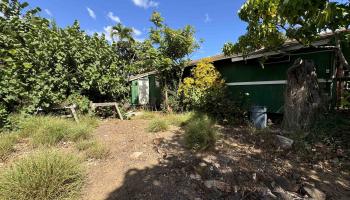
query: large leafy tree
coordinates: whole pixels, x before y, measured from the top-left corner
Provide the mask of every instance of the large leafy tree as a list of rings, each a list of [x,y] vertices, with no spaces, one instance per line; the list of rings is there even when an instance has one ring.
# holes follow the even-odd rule
[[[247,0],[239,11],[239,17],[244,21],[248,23],[247,31],[245,35],[241,36],[236,44],[229,43],[225,44],[223,50],[226,55],[230,55],[234,53],[240,53],[247,54],[263,48],[268,49],[276,49],[288,39],[294,39],[305,45],[309,45],[320,37],[320,33],[331,31],[335,32],[338,30],[348,29],[350,24],[350,8],[349,1],[341,3],[329,0]],[[349,34],[344,35],[349,38]]]
[[[176,92],[178,88],[183,72],[186,63],[189,59],[189,55],[199,48],[199,45],[194,36],[195,32],[194,28],[192,26],[188,25],[183,28],[178,29],[174,29],[165,24],[163,19],[160,13],[154,12],[151,17],[151,21],[154,25],[150,31],[150,41],[153,45],[156,51],[152,49],[149,51],[152,56],[158,56],[157,60],[154,64],[154,68],[161,74],[162,81],[165,87],[164,89],[165,95],[165,106],[168,107],[168,91],[172,91],[172,94],[176,95]]]
[[[139,71],[139,69],[135,67],[135,62],[138,58],[139,50],[138,52],[139,47],[141,44],[134,39],[133,36],[133,32],[134,32],[132,28],[126,27],[120,23],[116,24],[118,25],[112,27],[111,32],[111,37],[113,41],[112,47],[113,46],[114,47],[116,52],[119,57],[123,62],[122,68],[125,70],[129,71],[130,73],[134,73]]]
[[[60,28],[56,24],[35,14],[41,10],[39,8],[24,11],[28,3],[21,3],[17,0],[0,1],[0,10],[4,16],[0,18],[0,115],[4,116],[4,113],[12,112],[22,110],[29,112],[33,112],[37,107],[47,108],[59,104],[72,94],[79,94],[87,96],[90,100],[99,101],[118,100],[124,97],[128,93],[128,89],[126,79],[128,71],[119,66],[124,66],[124,62],[119,52],[102,37],[96,35],[90,36],[81,30],[78,22],[74,22],[74,24],[65,28]]]

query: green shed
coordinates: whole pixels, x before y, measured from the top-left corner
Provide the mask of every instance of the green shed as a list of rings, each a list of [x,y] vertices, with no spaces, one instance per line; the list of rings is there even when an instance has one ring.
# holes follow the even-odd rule
[[[157,73],[153,71],[151,72],[129,77],[129,81],[131,82],[131,97],[130,101],[132,106],[147,106],[153,108],[159,108],[161,101],[161,88],[160,84],[158,80]]]
[[[342,78],[338,75],[345,72],[340,73],[340,64],[337,58],[337,49],[332,46],[334,39],[333,34],[322,35],[320,40],[314,43],[307,48],[294,41],[290,41],[286,43],[278,50],[269,52],[261,50],[247,56],[237,55],[228,57],[221,55],[211,57],[214,65],[221,74],[230,90],[233,95],[249,95],[250,102],[254,105],[262,106],[266,106],[269,113],[282,113],[284,104],[284,93],[287,80],[287,71],[293,64],[297,58],[310,59],[314,61],[321,89],[325,95],[329,99],[330,104],[334,105],[339,98],[336,86],[336,82],[337,78]],[[350,58],[349,51],[349,43],[342,46],[345,57]],[[193,68],[200,60],[196,60],[191,62],[185,72],[188,75],[192,66]]]

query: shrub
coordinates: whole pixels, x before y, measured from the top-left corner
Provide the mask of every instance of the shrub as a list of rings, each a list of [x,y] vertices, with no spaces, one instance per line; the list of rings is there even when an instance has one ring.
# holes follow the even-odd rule
[[[74,198],[78,195],[83,183],[84,177],[83,171],[78,160],[73,155],[63,154],[56,151],[50,151],[44,152],[45,151],[37,153],[18,161],[12,166],[4,171],[0,177],[0,199],[8,200],[12,199],[21,200],[57,200],[70,199]]]
[[[191,70],[192,77],[188,77],[184,79],[179,88],[178,93],[183,95],[184,99],[184,103],[193,108],[200,108],[206,105],[206,98],[208,95],[212,95],[220,92],[224,86],[224,82],[221,78],[220,73],[216,69],[212,63],[210,59],[202,59],[195,68]]]
[[[22,137],[30,137],[34,146],[44,145],[51,146],[56,144],[62,141],[77,141],[81,139],[87,139],[91,137],[91,133],[96,124],[95,120],[92,118],[81,118],[80,123],[77,123],[71,120],[48,116],[36,116],[34,117],[30,117],[22,121],[20,125],[20,133]]]
[[[197,150],[205,150],[214,147],[217,137],[217,130],[215,127],[215,122],[208,117],[207,115],[201,114],[196,114],[190,119],[188,123],[185,127],[185,141],[187,146],[192,149]]]
[[[168,127],[168,122],[166,120],[162,119],[154,119],[156,120],[152,120],[149,124],[148,129],[149,132],[160,132],[168,130],[169,126]]]
[[[184,79],[179,88],[178,92],[183,98],[183,102],[186,106],[187,109],[190,109],[205,113],[218,120],[223,121],[228,121],[232,122],[244,120],[244,116],[249,106],[248,95],[236,94],[233,95],[225,85],[224,81],[221,77],[219,73],[209,59],[202,59],[192,71],[192,76]]]
[[[5,160],[10,153],[14,151],[14,146],[17,141],[17,136],[12,133],[8,134],[0,134],[0,160]]]
[[[90,106],[90,101],[88,97],[82,95],[77,93],[74,93],[69,96],[68,97],[63,103],[66,106],[70,106],[74,104],[77,106],[77,110],[82,114],[87,114],[89,112]]]

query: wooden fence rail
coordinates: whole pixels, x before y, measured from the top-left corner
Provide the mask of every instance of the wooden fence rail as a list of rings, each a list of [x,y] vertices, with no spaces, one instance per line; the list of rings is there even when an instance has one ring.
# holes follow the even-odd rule
[[[95,111],[96,108],[101,107],[115,107],[116,110],[120,119],[123,120],[123,117],[121,113],[117,102],[113,102],[101,103],[96,103],[90,102],[90,106],[93,112],[94,111]]]

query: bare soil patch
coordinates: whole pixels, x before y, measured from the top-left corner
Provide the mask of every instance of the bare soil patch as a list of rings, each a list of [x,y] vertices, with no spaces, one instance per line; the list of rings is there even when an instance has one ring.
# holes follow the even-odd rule
[[[327,152],[317,151],[306,159],[297,155],[289,150],[282,150],[269,138],[273,138],[273,132],[266,134],[252,134],[246,127],[234,128],[220,128],[223,134],[217,144],[215,149],[209,152],[197,153],[185,149],[183,143],[183,133],[180,128],[172,127],[170,131],[159,133],[150,133],[146,131],[149,121],[137,119],[137,120],[124,121],[110,120],[102,123],[95,133],[99,139],[110,149],[110,155],[106,160],[88,161],[88,180],[82,196],[85,200],[143,199],[263,199],[350,199],[350,193],[349,158],[337,156],[336,152]]]

